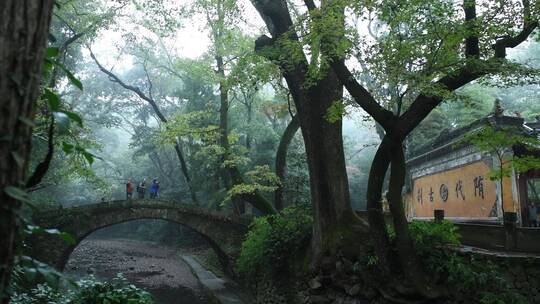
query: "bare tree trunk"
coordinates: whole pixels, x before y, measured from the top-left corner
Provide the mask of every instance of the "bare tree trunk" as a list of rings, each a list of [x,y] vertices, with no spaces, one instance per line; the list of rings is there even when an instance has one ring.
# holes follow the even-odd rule
[[[414,285],[415,290],[419,291],[421,296],[430,298],[434,298],[440,295],[438,291],[432,287],[435,285],[428,281],[428,277],[422,268],[422,263],[414,248],[414,244],[409,232],[408,225],[402,200],[402,190],[404,185],[406,173],[405,159],[402,142],[397,141],[387,150],[391,163],[391,170],[388,195],[389,207],[392,214],[393,222],[396,234],[396,246],[400,263],[408,282]]]
[[[222,161],[225,161],[231,153],[228,138],[228,112],[229,104],[228,89],[224,81],[220,81],[220,86],[220,144],[224,150],[224,155]],[[240,195],[241,199],[247,202],[264,214],[268,214],[275,213],[276,211],[270,202],[263,197],[258,191],[252,193],[248,193]],[[238,185],[244,183],[243,177],[235,164],[229,164],[225,170],[227,171],[231,179],[231,186]],[[217,64],[217,74],[223,79],[225,78],[225,74],[223,60],[221,56],[217,55],[215,59]],[[233,209],[242,212],[245,208],[242,204],[238,205],[239,202],[233,197],[233,203],[237,205]],[[228,183],[224,181],[226,185]]]
[[[181,146],[179,138],[178,137],[174,140],[176,141],[174,147],[175,150],[180,162],[182,172],[186,180],[186,185],[187,183],[188,187],[193,203],[197,204],[198,205],[199,203],[194,189],[192,184],[191,177],[190,177],[188,169]]]
[[[289,87],[293,93],[295,101],[306,151],[310,182],[311,201],[314,209],[314,221],[312,241],[313,266],[317,265],[323,255],[332,255],[339,251],[350,253],[357,251],[358,247],[354,245],[357,237],[351,228],[358,223],[351,209],[347,174],[345,168],[345,162],[342,135],[342,120],[330,123],[326,118],[327,110],[331,107],[332,103],[342,98],[342,87],[331,70],[326,77],[308,90],[303,89],[305,82],[297,83],[295,78],[300,76],[286,73],[286,77]]]
[[[275,191],[275,197],[274,204],[275,208],[279,211],[283,209],[284,205],[284,199],[283,194],[285,178],[286,168],[286,161],[288,149],[289,146],[300,126],[299,120],[296,115],[289,123],[284,132],[282,136],[276,153],[275,168],[276,175],[279,179],[280,183]]]
[[[251,152],[252,140],[252,138],[250,132],[247,132],[246,137],[246,147],[249,152]],[[252,118],[252,106],[250,105],[248,106],[246,106],[248,114],[247,117],[248,118],[247,121],[248,126],[251,126]]]
[[[9,298],[6,293],[10,280],[20,222],[16,219],[21,203],[11,195],[10,187],[24,187],[25,174],[30,153],[32,128],[28,121],[32,121],[34,114],[34,106],[39,93],[39,85],[45,45],[54,1],[50,0],[35,1],[3,0],[0,4],[0,122],[0,244],[0,303],[9,303]]]
[[[369,174],[367,192],[367,205],[368,219],[370,227],[371,237],[374,243],[374,247],[379,261],[378,265],[383,276],[389,276],[391,269],[390,244],[386,229],[386,225],[383,213],[382,202],[382,191],[386,173],[388,170],[390,163],[387,139],[383,139],[373,159]]]
[[[228,124],[229,102],[228,90],[224,81],[220,81],[220,117],[219,122],[220,130],[220,144],[224,151],[224,152],[221,158],[221,163],[224,164],[230,154],[230,148],[228,136]],[[226,166],[228,167],[222,169],[222,176],[225,187],[228,191],[233,186],[237,184],[233,176],[236,174],[240,179],[240,172],[235,172],[237,169],[235,165],[231,164]],[[232,206],[233,214],[237,216],[243,214],[245,210],[244,202],[236,196],[232,198]],[[218,68],[218,73],[224,78],[225,76],[223,62],[223,58],[220,56],[216,56],[216,60]]]
[[[399,294],[432,298],[440,295],[439,290],[434,289],[431,283],[427,281],[428,277],[422,268],[421,262],[415,251],[413,241],[410,236],[402,200],[402,190],[406,176],[405,160],[402,145],[399,141],[385,136],[382,141],[376,153],[370,170],[367,193],[367,205],[371,236],[378,259],[378,265],[382,277],[391,280],[395,279],[397,271],[401,269],[407,280],[390,284]],[[396,233],[396,245],[398,262],[392,254],[382,207],[382,190],[386,174],[389,168],[391,172],[390,177],[389,190],[387,196],[394,226]]]
[[[350,253],[355,251],[359,248],[353,245],[356,237],[351,227],[355,220],[350,203],[348,180],[346,172],[342,136],[342,127],[341,120],[332,124],[326,120],[326,111],[334,100],[338,100],[334,97],[341,95],[334,91],[331,96],[321,96],[317,99],[311,99],[312,104],[306,113],[300,110],[298,114],[300,119],[307,157],[310,180],[311,199],[314,211],[314,230],[312,238],[313,261],[315,266],[324,255],[332,256],[339,251]],[[327,90],[331,92],[333,88],[320,83],[319,87],[321,91]]]

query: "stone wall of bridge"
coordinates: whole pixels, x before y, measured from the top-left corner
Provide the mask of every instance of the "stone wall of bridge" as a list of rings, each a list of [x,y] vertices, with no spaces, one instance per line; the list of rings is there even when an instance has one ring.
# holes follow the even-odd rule
[[[43,228],[55,228],[72,235],[75,239],[76,244],[69,244],[56,236],[42,234],[33,236],[26,242],[28,246],[27,250],[29,255],[38,260],[53,265],[62,271],[71,253],[79,242],[96,230],[117,224],[134,220],[147,219],[158,219],[173,222],[188,227],[201,234],[210,244],[218,256],[225,270],[231,272],[232,268],[232,262],[239,253],[240,247],[250,222],[252,218],[235,218],[223,213],[209,211],[192,205],[154,200],[132,200],[128,201],[116,201],[65,208],[52,209],[38,212],[33,215],[34,223]]]

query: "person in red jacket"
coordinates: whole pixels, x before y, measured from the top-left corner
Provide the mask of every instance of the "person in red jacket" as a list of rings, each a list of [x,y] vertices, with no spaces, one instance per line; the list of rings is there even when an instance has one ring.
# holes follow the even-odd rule
[[[128,200],[132,198],[132,195],[134,190],[134,186],[131,180],[132,179],[128,179],[128,180],[126,184],[126,197]]]

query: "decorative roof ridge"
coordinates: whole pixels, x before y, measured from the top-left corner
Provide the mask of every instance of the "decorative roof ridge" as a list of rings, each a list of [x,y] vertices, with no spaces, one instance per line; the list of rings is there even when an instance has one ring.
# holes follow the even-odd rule
[[[468,125],[452,130],[445,129],[431,142],[424,145],[417,149],[409,158],[408,162],[420,157],[426,156],[431,152],[449,144],[450,143],[454,142],[463,135],[488,124],[492,126],[498,127],[511,126],[523,128],[525,126],[523,118],[519,117],[500,115],[500,111],[499,113],[493,113],[488,116],[478,119]]]

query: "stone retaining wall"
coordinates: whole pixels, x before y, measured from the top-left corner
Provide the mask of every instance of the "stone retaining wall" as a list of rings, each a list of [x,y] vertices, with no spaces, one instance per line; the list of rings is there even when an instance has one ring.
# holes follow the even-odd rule
[[[505,279],[510,285],[510,289],[522,295],[529,300],[529,303],[534,304],[540,303],[540,256],[527,255],[523,254],[513,254],[481,252],[469,252],[468,255],[478,261],[490,261],[503,269]]]
[[[320,273],[314,278],[308,281],[298,281],[287,283],[292,279],[279,276],[272,278],[267,277],[259,278],[258,282],[252,282],[249,288],[254,294],[257,304],[373,304],[388,304],[392,302],[386,300],[374,289],[363,282],[368,282],[372,284],[378,280],[371,274],[349,275],[350,272],[343,261],[338,261],[335,268],[327,273]],[[459,254],[474,260],[490,262],[498,266],[502,269],[505,281],[510,284],[509,290],[521,294],[527,299],[529,304],[540,304],[540,256],[521,254],[513,254],[495,253],[479,250],[465,249],[459,250]],[[447,301],[437,303],[452,304],[462,303],[464,302]],[[290,296],[291,292],[294,296]]]

